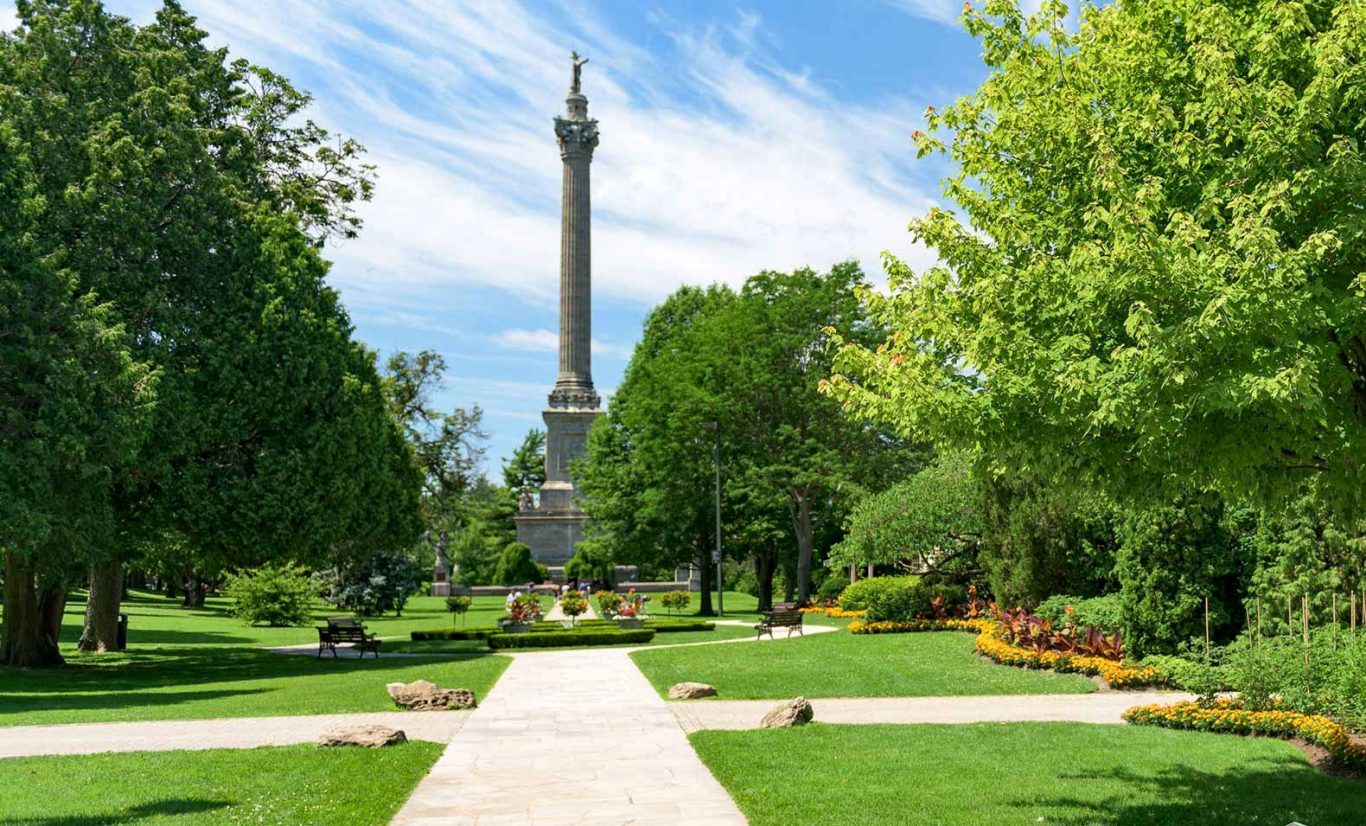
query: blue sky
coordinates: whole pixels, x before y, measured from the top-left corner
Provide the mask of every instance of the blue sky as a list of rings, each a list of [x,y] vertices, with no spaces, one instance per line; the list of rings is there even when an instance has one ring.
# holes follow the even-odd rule
[[[962,0],[779,0],[738,4],[719,0],[578,2],[182,0],[215,42],[286,75],[316,97],[314,119],[365,144],[380,176],[361,238],[330,247],[332,282],[341,292],[361,338],[382,354],[430,347],[446,355],[450,376],[438,399],[445,407],[479,404],[485,412],[490,472],[539,421],[556,369],[560,164],[550,121],[564,106],[571,48],[589,57],[582,84],[602,133],[593,168],[594,379],[605,397],[616,387],[648,309],[680,284],[737,283],[760,269],[820,268],[853,257],[876,275],[883,249],[926,264],[904,229],[908,219],[936,201],[942,166],[916,161],[908,133],[921,126],[924,109],[973,90],[985,75],[976,45],[955,22]],[[112,11],[146,22],[155,0],[105,0]],[[4,10],[0,26],[13,25],[12,11]]]

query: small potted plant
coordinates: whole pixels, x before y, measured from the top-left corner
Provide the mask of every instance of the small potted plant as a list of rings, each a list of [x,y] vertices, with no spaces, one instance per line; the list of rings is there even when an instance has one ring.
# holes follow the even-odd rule
[[[469,610],[472,604],[472,599],[470,596],[458,595],[446,597],[446,609],[453,615],[453,625],[455,616],[460,616],[462,626],[464,625],[465,615]]]
[[[534,594],[526,594],[516,599],[509,605],[506,617],[499,622],[503,633],[524,633],[530,630],[532,624],[540,619],[541,611],[539,598]]]
[[[579,590],[571,590],[566,592],[559,602],[564,615],[570,617],[570,627],[575,627],[578,616],[586,612],[589,606],[587,600]]]
[[[597,591],[595,597],[600,615],[603,619],[610,620],[615,619],[620,612],[624,602],[622,595],[610,590]]]
[[[618,627],[623,630],[630,629],[639,629],[644,627],[644,615],[643,604],[645,600],[644,596],[636,593],[633,587],[624,598],[621,606],[617,614]]]

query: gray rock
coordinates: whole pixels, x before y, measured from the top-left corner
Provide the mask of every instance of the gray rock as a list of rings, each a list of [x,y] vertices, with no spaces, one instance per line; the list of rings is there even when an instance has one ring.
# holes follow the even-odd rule
[[[477,705],[475,696],[472,691],[465,689],[443,689],[426,680],[418,680],[411,683],[391,683],[386,686],[389,695],[397,705],[407,710],[422,711],[441,711],[473,708]]]
[[[764,728],[793,727],[811,722],[813,718],[813,709],[811,703],[803,697],[798,697],[792,700],[782,702],[768,711],[761,720],[760,726]]]
[[[671,700],[694,699],[705,697],[716,696],[718,692],[714,686],[696,682],[684,682],[673,685],[669,690],[668,696]]]
[[[405,732],[386,726],[374,724],[366,724],[333,728],[323,731],[316,742],[319,747],[357,746],[375,748],[401,743],[407,740]]]

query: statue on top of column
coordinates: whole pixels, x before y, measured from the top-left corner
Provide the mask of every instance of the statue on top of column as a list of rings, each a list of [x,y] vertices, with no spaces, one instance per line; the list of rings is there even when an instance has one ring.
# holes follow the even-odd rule
[[[586,58],[581,59],[577,51],[571,52],[572,70],[572,80],[570,93],[576,95],[581,94],[581,76],[582,66],[590,61]]]

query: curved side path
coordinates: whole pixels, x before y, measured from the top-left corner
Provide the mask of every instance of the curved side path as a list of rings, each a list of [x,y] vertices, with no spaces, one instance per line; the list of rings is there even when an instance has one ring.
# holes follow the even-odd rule
[[[973,723],[986,722],[1058,721],[1104,724],[1121,724],[1124,710],[1139,705],[1195,700],[1197,695],[1175,692],[1143,692],[1115,691],[1091,694],[1022,695],[811,699],[815,720],[822,723],[841,724]],[[764,713],[774,706],[775,700],[701,701],[667,703],[683,730],[690,732],[706,729],[737,730],[758,728]]]
[[[276,717],[238,718],[19,726],[0,728],[0,757],[88,754],[106,752],[191,750],[242,748],[312,742],[326,729],[341,725],[380,724],[402,729],[409,739],[448,743],[473,712],[460,711],[439,713],[385,712]]]
[[[731,799],[698,758],[669,709],[622,649],[593,649],[518,655],[393,821],[404,826],[430,826],[436,824],[682,824],[729,826],[747,822]]]

